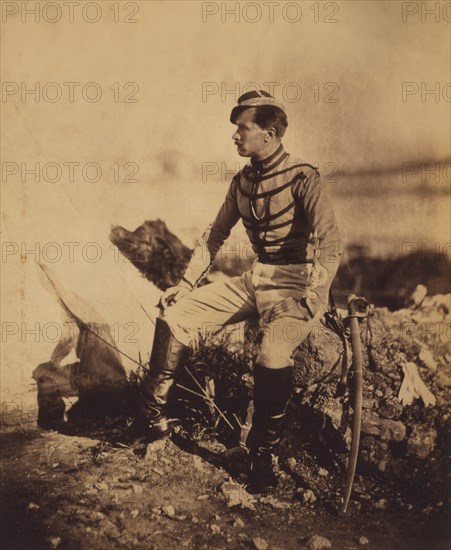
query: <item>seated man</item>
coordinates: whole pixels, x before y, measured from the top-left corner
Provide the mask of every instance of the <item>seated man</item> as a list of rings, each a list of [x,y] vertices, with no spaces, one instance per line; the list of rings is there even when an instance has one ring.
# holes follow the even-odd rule
[[[220,326],[241,321],[258,312],[263,322],[263,339],[254,370],[254,410],[253,423],[247,440],[250,482],[258,491],[267,491],[276,486],[277,480],[272,467],[272,453],[282,435],[287,405],[292,390],[293,352],[306,337],[327,309],[329,288],[337,270],[341,254],[341,243],[334,214],[316,168],[286,152],[281,141],[288,124],[284,106],[264,91],[254,91],[241,95],[229,118],[237,127],[233,136],[239,155],[250,158],[250,162],[234,176],[224,202],[215,219],[199,240],[180,284],[167,290],[161,298],[162,315],[157,320],[149,372],[143,383],[139,406],[140,414],[117,442],[130,446],[139,441],[147,442],[169,435],[170,427],[165,411],[168,393],[188,345],[195,340],[204,326]],[[217,252],[240,217],[258,257],[251,269],[240,276],[199,287],[199,283],[206,275]]]

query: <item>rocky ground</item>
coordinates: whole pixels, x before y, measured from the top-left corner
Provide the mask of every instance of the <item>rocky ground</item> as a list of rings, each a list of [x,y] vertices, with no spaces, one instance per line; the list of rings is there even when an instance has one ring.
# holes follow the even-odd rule
[[[305,487],[305,482],[288,470],[308,471],[311,479],[322,480],[323,486],[330,485],[329,472],[310,461],[305,464],[303,451],[280,463],[281,485],[272,497],[249,496],[240,482],[233,456],[224,455],[225,448],[213,440],[195,444],[181,437],[138,453],[128,450],[112,449],[102,438],[71,436],[30,428],[3,432],[2,455],[2,506],[2,547],[9,549],[70,549],[89,548],[102,550],[108,548],[146,549],[207,548],[249,548],[266,549],[331,548],[342,550],[363,548],[382,549],[444,549],[449,547],[443,517],[440,512],[416,509],[387,510],[377,497],[383,495],[383,486],[373,494],[359,494],[358,507],[348,518],[339,518],[332,508],[338,501],[341,487],[338,479],[333,480],[334,491],[324,500]]]

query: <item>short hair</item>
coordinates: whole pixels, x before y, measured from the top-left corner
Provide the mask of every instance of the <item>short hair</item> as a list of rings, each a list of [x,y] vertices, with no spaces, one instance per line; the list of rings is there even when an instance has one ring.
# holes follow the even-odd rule
[[[283,137],[288,126],[288,121],[284,112],[277,107],[269,105],[262,105],[255,108],[253,120],[260,128],[265,129],[272,127],[274,127],[277,137]]]
[[[257,124],[260,128],[265,129],[272,127],[275,129],[277,137],[283,137],[288,126],[288,122],[287,117],[283,110],[275,105],[267,104],[255,106],[250,105],[246,106],[244,105],[240,107],[240,103],[259,97],[265,97],[270,98],[276,102],[275,98],[267,92],[263,90],[248,92],[240,96],[237,101],[238,105],[234,110],[235,112],[235,117],[247,108],[255,108],[253,122]]]

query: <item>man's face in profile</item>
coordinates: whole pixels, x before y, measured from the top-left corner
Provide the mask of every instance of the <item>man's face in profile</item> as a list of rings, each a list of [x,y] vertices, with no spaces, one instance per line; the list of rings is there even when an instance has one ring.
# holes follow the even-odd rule
[[[249,108],[244,110],[237,116],[235,124],[238,127],[232,137],[237,145],[238,155],[245,157],[253,157],[260,158],[260,154],[264,151],[267,145],[264,138],[268,130],[264,130],[253,121],[255,110],[255,108]]]

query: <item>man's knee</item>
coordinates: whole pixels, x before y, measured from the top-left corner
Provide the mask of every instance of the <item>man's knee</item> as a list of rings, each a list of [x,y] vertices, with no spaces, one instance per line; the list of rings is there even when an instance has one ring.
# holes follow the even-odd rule
[[[265,330],[257,362],[263,366],[275,369],[295,365],[292,356],[295,350],[305,339],[308,335],[313,325],[307,322],[300,322],[296,320],[282,320],[279,322],[275,322],[267,326]]]
[[[271,343],[267,343],[263,342],[256,360],[257,364],[270,369],[277,369],[289,366],[293,366],[294,362],[292,358],[293,351],[293,347],[279,344]]]

